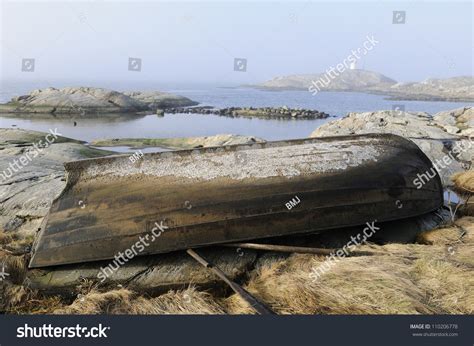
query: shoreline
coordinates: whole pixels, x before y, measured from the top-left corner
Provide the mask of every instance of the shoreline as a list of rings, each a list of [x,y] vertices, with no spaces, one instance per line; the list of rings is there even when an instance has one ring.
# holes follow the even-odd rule
[[[375,90],[362,90],[358,89],[336,90],[327,89],[319,91],[318,93],[358,93],[362,94],[386,96],[384,100],[403,101],[414,101],[437,102],[471,103],[474,103],[474,98],[455,98],[417,94],[412,95],[408,94],[403,94],[401,95],[397,93]],[[243,88],[254,89],[262,91],[278,92],[293,91],[298,91],[311,93],[308,88],[286,87],[272,87],[247,85],[243,85],[235,88]]]

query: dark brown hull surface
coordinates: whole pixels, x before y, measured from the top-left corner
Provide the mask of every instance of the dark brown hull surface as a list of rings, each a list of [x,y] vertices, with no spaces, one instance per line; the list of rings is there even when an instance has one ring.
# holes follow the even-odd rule
[[[36,267],[110,259],[131,248],[135,255],[155,254],[214,244],[317,231],[347,226],[362,225],[367,222],[379,222],[421,215],[442,206],[442,186],[438,174],[418,189],[414,182],[418,174],[435,171],[430,161],[414,143],[395,135],[363,135],[352,136],[284,141],[147,154],[134,163],[125,155],[66,163],[67,185],[60,197],[55,200],[43,224],[30,265]],[[143,246],[132,246],[141,240]]]

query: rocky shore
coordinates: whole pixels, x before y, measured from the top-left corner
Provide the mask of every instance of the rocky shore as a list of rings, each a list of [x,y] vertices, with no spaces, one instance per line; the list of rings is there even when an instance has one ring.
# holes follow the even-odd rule
[[[471,141],[468,136],[472,136],[474,117],[474,109],[470,107],[464,107],[457,109],[438,113],[433,115],[423,112],[382,111],[358,113],[349,113],[343,118],[324,124],[312,133],[310,137],[327,137],[331,136],[373,133],[391,133],[405,137],[415,142],[426,155],[434,162],[438,162],[437,167],[445,184],[450,186],[450,178],[454,173],[471,167],[474,155],[474,137]],[[443,159],[456,145],[464,149],[452,155],[454,159],[449,165],[439,161]]]
[[[0,104],[0,113],[39,114],[68,114],[78,116],[90,116],[106,114],[115,114],[119,113],[132,114],[147,112],[154,112],[159,108],[190,106],[196,105],[198,103],[184,97],[162,92],[136,92],[122,93],[117,91],[100,88],[84,87],[69,87],[60,89],[50,88],[34,90],[29,94],[15,97],[10,101],[4,104]]]
[[[275,118],[290,119],[324,119],[329,117],[329,114],[315,110],[304,109],[300,108],[288,108],[286,105],[281,107],[266,107],[260,108],[248,107],[244,108],[238,107],[233,107],[218,109],[211,107],[193,107],[185,108],[181,107],[175,108],[170,108],[165,111],[168,113],[175,114],[179,113],[190,114],[210,114],[231,117],[245,117],[266,118],[271,119]]]
[[[45,148],[47,133],[17,129],[0,129],[0,231],[13,238],[21,244],[28,240],[32,240],[43,218],[49,209],[51,202],[65,186],[64,162],[109,155],[113,152],[87,147],[83,142],[60,136]],[[23,160],[28,152],[32,162]],[[20,161],[27,162],[24,166]],[[38,143],[43,143],[43,147]],[[11,250],[15,250],[14,246]]]
[[[243,284],[245,288],[279,313],[396,314],[439,313],[474,314],[474,297],[471,288],[474,283],[472,252],[474,244],[474,218],[467,216],[470,209],[460,208],[456,216],[448,215],[455,221],[444,227],[438,227],[440,215],[392,222],[383,227],[375,242],[388,245],[365,244],[360,250],[375,251],[378,255],[345,258],[318,282],[309,281],[311,269],[324,263],[324,256],[266,253],[239,249],[206,249],[204,253],[231,278]],[[228,294],[220,281],[183,253],[136,258],[116,272],[107,285],[98,287],[95,282],[99,267],[108,263],[93,263],[35,270],[26,270],[30,249],[36,233],[52,201],[66,186],[62,162],[107,155],[112,152],[91,148],[81,142],[60,136],[27,165],[10,177],[0,180],[0,260],[11,275],[0,283],[0,311],[10,313],[221,313],[252,313],[251,309],[235,294]],[[448,155],[456,144],[462,144],[467,149],[454,155],[455,160],[440,171],[446,186],[451,186],[450,174],[458,172],[454,181],[467,191],[474,191],[472,174],[467,177],[458,173],[472,167],[474,148],[469,146],[474,116],[472,107],[465,107],[433,115],[419,112],[384,111],[361,113],[349,113],[346,117],[329,122],[314,131],[312,137],[370,133],[394,133],[414,140],[430,159],[438,162]],[[45,138],[46,133],[14,129],[0,129],[0,167],[8,167],[10,163],[34,149],[34,144]],[[294,245],[326,247],[342,246],[341,242],[360,229],[342,229],[294,241]],[[222,136],[176,139],[176,146],[223,145],[259,141],[258,137]],[[132,146],[157,145],[152,140],[140,139],[127,143]],[[125,139],[111,142],[126,144]]]

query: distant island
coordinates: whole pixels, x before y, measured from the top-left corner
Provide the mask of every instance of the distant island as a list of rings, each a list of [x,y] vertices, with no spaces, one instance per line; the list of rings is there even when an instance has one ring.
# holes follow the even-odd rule
[[[463,76],[444,79],[430,79],[420,82],[400,83],[382,74],[376,72],[359,69],[350,69],[338,74],[337,69],[331,73],[307,74],[290,75],[277,77],[265,82],[254,85],[248,85],[246,86],[266,90],[307,90],[315,95],[320,91],[353,92],[362,92],[386,95],[395,100],[451,101],[464,102],[474,102],[474,78],[470,76]]]

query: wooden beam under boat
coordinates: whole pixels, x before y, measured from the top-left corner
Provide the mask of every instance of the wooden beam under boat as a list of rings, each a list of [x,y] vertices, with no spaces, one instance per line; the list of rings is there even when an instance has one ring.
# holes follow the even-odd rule
[[[67,187],[53,203],[43,223],[29,267],[39,267],[111,259],[128,249],[133,252],[133,256],[162,253],[216,244],[303,233],[357,225],[376,220],[380,222],[420,215],[439,208],[443,202],[441,181],[431,162],[413,142],[395,135],[368,134],[364,135],[293,140],[146,154],[139,160],[133,163],[124,155],[66,163]],[[427,171],[435,176],[419,188],[414,181]]]

